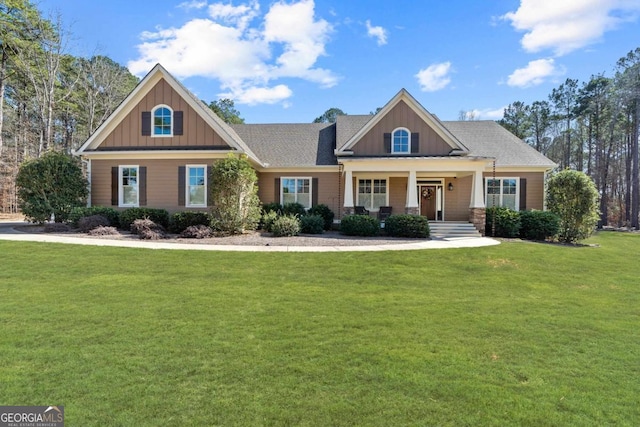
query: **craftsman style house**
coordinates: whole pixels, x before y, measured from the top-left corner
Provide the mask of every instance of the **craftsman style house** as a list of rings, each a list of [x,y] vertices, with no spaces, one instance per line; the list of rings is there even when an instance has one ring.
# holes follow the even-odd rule
[[[420,214],[433,221],[468,221],[484,232],[485,206],[500,205],[519,210],[544,208],[544,183],[546,174],[557,165],[493,121],[441,121],[418,103],[406,90],[402,89],[376,115],[345,115],[330,124],[254,124],[228,125],[202,103],[158,63],[115,111],[75,153],[87,161],[90,186],[90,204],[122,208],[143,206],[167,209],[171,212],[193,209],[206,209],[208,205],[208,166],[231,153],[246,154],[259,176],[259,196],[262,202],[297,202],[307,207],[321,203],[330,206],[338,218],[356,210],[373,214],[381,211]]]

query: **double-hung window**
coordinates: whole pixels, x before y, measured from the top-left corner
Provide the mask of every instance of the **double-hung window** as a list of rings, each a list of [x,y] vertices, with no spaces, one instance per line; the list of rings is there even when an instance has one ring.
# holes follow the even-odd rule
[[[173,111],[168,106],[164,105],[158,105],[152,112],[152,117],[153,123],[152,130],[153,128],[152,136],[172,136],[173,132],[173,126],[172,128],[173,120]]]
[[[387,206],[387,179],[359,179],[358,184],[358,196],[357,205],[363,206],[368,210],[377,211],[380,206]]]
[[[410,133],[407,129],[401,128],[395,130],[392,135],[392,153],[410,153]]]
[[[282,204],[293,203],[298,203],[302,205],[307,209],[311,208],[312,199],[311,194],[312,189],[311,186],[311,178],[305,177],[300,178],[298,177],[281,177],[281,198]]]
[[[186,183],[187,187],[185,192],[186,196],[186,207],[207,207],[207,196],[206,192],[207,184],[207,176],[206,172],[207,168],[205,165],[187,165],[185,169],[186,173]]]
[[[137,207],[139,204],[139,180],[138,178],[139,166],[119,166],[119,206]]]
[[[486,207],[494,207],[492,206],[506,207],[515,210],[519,209],[518,197],[519,191],[518,186],[519,178],[495,178],[495,179],[486,179]]]

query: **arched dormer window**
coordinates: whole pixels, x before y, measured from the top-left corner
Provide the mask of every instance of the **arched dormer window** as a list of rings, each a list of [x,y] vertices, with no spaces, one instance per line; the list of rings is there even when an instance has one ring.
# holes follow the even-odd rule
[[[157,105],[152,111],[152,118],[153,122],[152,129],[152,136],[173,136],[173,112],[171,108],[166,105]]]
[[[411,149],[411,134],[409,130],[405,128],[398,128],[393,131],[392,136],[392,153],[410,153]]]

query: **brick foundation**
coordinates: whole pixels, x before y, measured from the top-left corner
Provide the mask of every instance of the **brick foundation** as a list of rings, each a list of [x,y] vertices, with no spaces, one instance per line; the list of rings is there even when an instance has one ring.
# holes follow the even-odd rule
[[[405,209],[405,213],[407,214],[414,215],[419,215],[420,213],[419,207],[406,207]]]
[[[482,236],[485,236],[486,208],[470,208],[469,215],[469,220],[476,228]]]
[[[344,207],[343,210],[343,216],[351,215],[355,213],[355,208],[353,207]]]

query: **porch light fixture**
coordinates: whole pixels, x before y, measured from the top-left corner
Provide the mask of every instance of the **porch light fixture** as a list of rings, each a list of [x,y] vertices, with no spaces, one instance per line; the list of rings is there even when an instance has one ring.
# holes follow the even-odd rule
[[[454,187],[452,182],[449,182],[448,186],[448,190],[451,191],[453,191]]]

